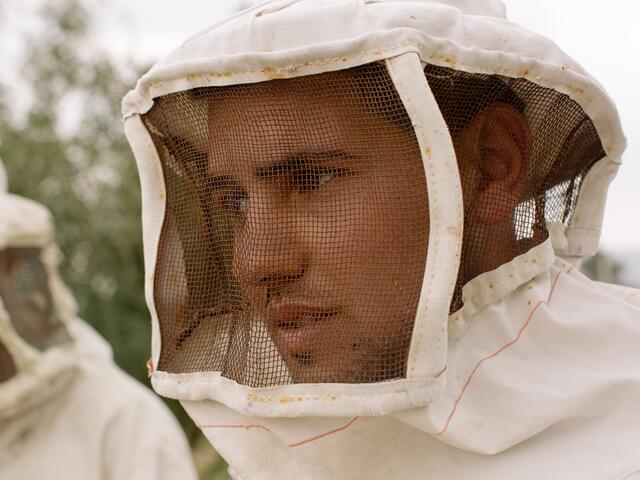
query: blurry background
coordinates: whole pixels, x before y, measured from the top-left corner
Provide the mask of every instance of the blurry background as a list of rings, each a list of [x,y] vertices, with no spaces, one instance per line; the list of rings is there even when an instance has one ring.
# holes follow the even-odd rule
[[[0,0],[0,155],[8,170],[11,191],[45,203],[53,212],[57,225],[57,240],[66,257],[61,272],[79,302],[82,317],[93,325],[113,346],[116,362],[135,378],[148,385],[145,366],[150,347],[149,317],[144,302],[139,187],[135,164],[123,134],[120,119],[120,100],[149,66],[191,34],[254,2],[238,0],[112,0],[108,3],[95,0]],[[550,37],[603,83],[618,105],[629,141],[624,164],[610,191],[600,254],[585,267],[589,274],[601,280],[640,286],[640,222],[634,210],[640,207],[640,161],[640,96],[636,85],[640,74],[640,30],[636,25],[640,4],[623,0],[596,1],[506,0],[509,16],[514,21]],[[169,402],[189,437],[203,479],[228,479],[224,464],[175,402]]]

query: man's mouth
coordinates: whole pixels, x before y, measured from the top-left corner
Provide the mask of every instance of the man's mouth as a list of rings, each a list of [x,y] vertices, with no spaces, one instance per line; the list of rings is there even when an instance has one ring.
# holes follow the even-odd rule
[[[289,355],[303,365],[313,363],[313,352],[324,342],[329,341],[329,332],[334,319],[340,313],[340,309],[336,307],[314,306],[305,303],[285,302],[281,301],[268,307],[269,324],[275,337],[274,339],[285,355]]]

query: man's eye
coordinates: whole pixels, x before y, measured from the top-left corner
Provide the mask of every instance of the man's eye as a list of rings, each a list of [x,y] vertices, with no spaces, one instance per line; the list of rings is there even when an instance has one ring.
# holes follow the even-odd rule
[[[294,188],[300,193],[310,193],[318,189],[326,184],[336,177],[347,174],[346,170],[337,168],[308,168],[295,173],[293,176]]]
[[[244,215],[248,209],[248,197],[245,191],[238,187],[229,186],[231,187],[227,187],[221,188],[214,192],[213,199],[217,206],[231,213],[236,216]]]

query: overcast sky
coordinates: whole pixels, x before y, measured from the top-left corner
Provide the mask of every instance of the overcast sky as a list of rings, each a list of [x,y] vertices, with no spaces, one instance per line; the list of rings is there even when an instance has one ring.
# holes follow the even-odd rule
[[[620,173],[611,187],[605,218],[602,240],[602,248],[613,251],[640,249],[640,127],[640,96],[637,86],[640,82],[640,2],[632,0],[535,0],[505,0],[510,20],[551,38],[582,65],[604,85],[618,106],[629,144]],[[183,39],[234,11],[239,3],[233,0],[111,0],[112,13],[103,16],[97,40],[106,45],[117,55],[128,56],[147,62],[154,62],[180,43]]]

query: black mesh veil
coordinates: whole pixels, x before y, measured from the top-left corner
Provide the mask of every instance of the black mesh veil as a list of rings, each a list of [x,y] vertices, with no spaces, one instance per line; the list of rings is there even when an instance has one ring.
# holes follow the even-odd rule
[[[163,343],[158,369],[174,373],[212,370],[249,387],[315,382],[368,383],[403,378],[425,267],[429,229],[426,179],[414,129],[383,63],[374,63],[346,70],[252,84],[201,88],[161,96],[143,119],[161,159],[167,192],[167,208],[159,244],[154,296]],[[452,312],[462,306],[461,288],[469,280],[514,258],[546,239],[546,221],[569,222],[581,180],[588,169],[604,154],[592,123],[576,103],[564,95],[523,80],[463,73],[429,65],[424,72],[449,128],[458,157],[465,203],[465,234],[458,286],[451,303]],[[505,172],[501,163],[489,168],[491,159],[502,157],[506,151],[522,157],[510,189],[496,188]],[[518,130],[509,118],[521,119]]]
[[[425,71],[427,79],[452,136],[460,168],[465,206],[465,235],[459,276],[451,307],[451,313],[462,307],[462,287],[470,280],[480,274],[494,269],[527,251],[547,238],[547,223],[559,222],[569,226],[583,178],[595,162],[605,156],[598,134],[591,120],[577,103],[567,96],[552,89],[542,87],[527,80],[467,73],[440,67],[428,66]],[[522,114],[528,133],[525,138],[507,124],[513,116],[508,112],[502,121],[508,125],[490,125],[500,121],[494,113],[481,128],[476,152],[465,148],[465,133],[472,129],[472,124],[482,112],[493,112],[498,108],[512,109]],[[518,179],[519,186],[510,190],[491,189],[491,184],[501,172],[490,163],[493,159],[512,152],[513,147],[523,158]],[[487,192],[484,198],[489,198],[491,209],[498,210],[501,205],[515,206],[498,222],[481,217],[491,216],[478,210],[486,209],[484,203],[478,200],[483,192]],[[480,159],[480,167],[474,165],[474,156]],[[486,133],[493,128],[498,134]],[[500,135],[501,127],[507,131]]]

